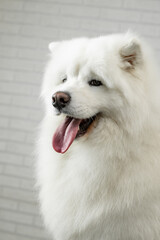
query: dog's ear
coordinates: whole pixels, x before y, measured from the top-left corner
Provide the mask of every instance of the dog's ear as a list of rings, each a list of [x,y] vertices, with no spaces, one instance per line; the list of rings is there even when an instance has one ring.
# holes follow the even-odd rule
[[[59,42],[52,42],[50,43],[49,43],[48,47],[51,53],[52,52],[53,52],[55,48],[59,45]]]
[[[134,69],[136,66],[137,65],[141,63],[142,61],[142,57],[140,45],[136,39],[133,39],[131,40],[123,46],[120,50],[120,55],[122,63],[122,65],[123,69],[127,70]]]

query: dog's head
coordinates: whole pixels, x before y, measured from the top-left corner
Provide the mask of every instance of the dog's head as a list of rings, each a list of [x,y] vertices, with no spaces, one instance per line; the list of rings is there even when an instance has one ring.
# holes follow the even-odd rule
[[[42,95],[44,96],[48,111],[54,111],[56,115],[63,115],[65,119],[63,123],[58,128],[53,138],[53,146],[57,152],[65,152],[70,146],[74,139],[82,136],[91,129],[95,122],[100,124],[102,118],[111,119],[118,124],[126,125],[132,122],[137,126],[143,122],[142,117],[138,119],[140,113],[146,111],[146,84],[148,76],[144,59],[144,52],[140,39],[131,33],[112,35],[90,39],[86,38],[77,39],[49,44],[51,52],[51,59],[46,70],[44,82],[42,88]],[[90,133],[94,134],[94,128]]]

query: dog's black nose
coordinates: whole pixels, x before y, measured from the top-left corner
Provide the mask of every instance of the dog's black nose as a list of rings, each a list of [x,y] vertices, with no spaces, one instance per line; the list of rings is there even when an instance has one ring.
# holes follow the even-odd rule
[[[56,92],[52,97],[52,105],[59,110],[67,106],[70,101],[71,98],[69,94],[65,92]]]

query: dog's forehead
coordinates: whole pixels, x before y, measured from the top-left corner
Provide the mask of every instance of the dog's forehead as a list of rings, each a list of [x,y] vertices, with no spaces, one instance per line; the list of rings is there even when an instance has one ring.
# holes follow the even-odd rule
[[[56,71],[60,73],[65,76],[72,77],[76,77],[80,76],[81,78],[92,73],[99,75],[103,72],[106,72],[108,68],[108,58],[111,60],[107,47],[108,43],[106,38],[95,38],[90,39],[75,39],[62,42],[62,43],[57,51],[53,57],[54,64]],[[109,61],[109,65],[110,63],[111,61]]]
[[[68,46],[68,56],[66,60],[67,62],[67,70],[70,75],[72,75],[76,76],[81,72],[88,68],[101,65],[102,64],[103,66],[104,59],[106,54],[105,53],[104,49],[101,45],[101,41],[95,41],[93,39],[89,40],[88,41],[88,42],[81,44],[78,43],[74,45],[72,45],[72,40]]]
[[[71,60],[70,63],[67,64],[67,71],[68,75],[76,77],[84,71],[84,69],[88,66],[87,61],[87,57],[85,55],[81,55],[81,53],[79,56],[72,58],[71,56]]]

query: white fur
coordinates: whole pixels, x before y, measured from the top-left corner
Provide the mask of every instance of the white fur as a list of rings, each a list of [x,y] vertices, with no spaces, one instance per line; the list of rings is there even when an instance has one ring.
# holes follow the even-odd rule
[[[44,119],[41,125],[40,138],[38,143],[37,178],[37,184],[39,188],[39,197],[45,224],[56,240],[160,240],[160,92],[160,81],[152,54],[146,43],[134,34],[127,33],[105,36],[92,39],[84,38],[66,41],[50,45],[51,53],[51,58],[46,70],[41,94],[44,100],[46,110]],[[88,134],[74,141],[68,151],[64,154],[56,153],[52,147],[52,137],[57,127],[64,118],[64,113],[56,117],[56,112],[51,103],[51,96],[57,91],[68,91],[71,95],[71,102],[67,109],[74,118],[88,118],[99,112],[103,113],[96,127]],[[92,87],[88,85],[88,81],[93,78],[102,81],[103,86],[98,87]],[[62,84],[62,79],[67,76],[67,81]]]

